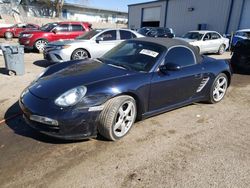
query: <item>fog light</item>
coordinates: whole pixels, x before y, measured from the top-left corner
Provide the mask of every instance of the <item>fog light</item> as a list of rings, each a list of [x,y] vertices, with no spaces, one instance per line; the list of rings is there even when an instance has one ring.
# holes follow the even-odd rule
[[[30,42],[30,40],[28,40],[24,42],[26,43],[24,44],[29,44]]]
[[[54,126],[58,126],[58,121],[56,120],[54,120],[50,118],[40,116],[36,115],[31,115],[30,118],[30,120],[45,124],[51,125]]]

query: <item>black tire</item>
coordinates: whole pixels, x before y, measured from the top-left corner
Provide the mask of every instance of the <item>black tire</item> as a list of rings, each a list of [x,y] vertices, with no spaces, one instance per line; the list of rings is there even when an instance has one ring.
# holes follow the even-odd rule
[[[13,37],[13,33],[8,31],[7,33],[6,31],[4,35],[6,39],[12,39]]]
[[[98,130],[101,135],[107,139],[113,141],[118,140],[125,136],[129,131],[132,127],[135,121],[137,114],[136,102],[135,101],[131,96],[124,95],[113,98],[106,102],[104,108],[99,117],[98,124]],[[118,129],[114,130],[115,129],[115,125],[119,120],[124,118],[125,117],[121,117],[119,112],[118,111],[127,103],[129,103],[134,106],[134,113],[135,113],[132,117],[131,124],[127,130],[124,135],[117,135],[118,132],[116,130],[120,131]],[[126,121],[124,120],[120,120],[124,122]]]
[[[220,46],[217,53],[218,55],[222,55],[225,51],[225,45],[223,44],[221,45]]]
[[[42,53],[43,52],[45,48],[48,43],[48,41],[44,39],[40,39],[35,42],[34,47],[39,53]],[[40,46],[42,47],[39,47],[39,44],[42,44],[44,44]]]
[[[212,104],[214,104],[220,102],[224,97],[226,93],[228,85],[228,76],[227,78],[226,74],[222,73],[220,73],[215,79],[211,87],[209,95],[209,99],[208,102]],[[226,82],[225,86],[222,86],[226,89],[225,90],[223,95],[219,100],[215,99],[214,92],[215,89],[218,81],[219,79],[223,79],[223,77],[226,81]]]
[[[89,52],[84,49],[78,49],[74,50],[71,56],[71,60],[76,60],[90,58]],[[82,56],[84,57],[80,57],[80,54],[84,55]]]

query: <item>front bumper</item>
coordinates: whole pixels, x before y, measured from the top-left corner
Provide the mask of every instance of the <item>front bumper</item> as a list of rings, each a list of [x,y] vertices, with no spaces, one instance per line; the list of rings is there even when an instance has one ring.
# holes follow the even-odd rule
[[[79,140],[94,137],[97,135],[97,119],[101,111],[91,111],[87,108],[81,108],[73,107],[65,109],[58,108],[53,106],[47,99],[41,99],[35,96],[29,92],[25,92],[27,93],[19,99],[19,104],[24,114],[24,118],[28,125],[33,128],[44,134],[57,138],[69,140]],[[36,121],[30,119],[32,115],[44,117],[52,119],[57,121],[59,125],[52,125],[43,123]]]
[[[34,48],[32,43],[31,42],[30,38],[26,38],[22,37],[23,38],[19,38],[19,44],[22,45],[27,49],[33,49]]]
[[[44,59],[48,60],[50,62],[59,62],[70,61],[71,59],[71,53],[66,50],[67,49],[59,50],[51,50],[48,48],[49,49],[45,49],[44,52]]]

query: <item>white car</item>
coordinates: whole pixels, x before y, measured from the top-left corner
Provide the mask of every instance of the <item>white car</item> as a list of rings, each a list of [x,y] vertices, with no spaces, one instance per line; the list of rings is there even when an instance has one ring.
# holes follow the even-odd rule
[[[222,35],[215,31],[210,31],[203,30],[199,31],[191,31],[186,34],[181,38],[179,38],[186,41],[190,44],[194,46],[198,47],[201,54],[208,53],[214,53],[223,54],[225,51],[229,46],[229,39],[223,37]]]
[[[65,61],[81,59],[90,58],[97,58],[102,56],[108,51],[123,41],[128,39],[144,37],[144,36],[134,31],[127,29],[97,29],[86,33],[83,35],[78,37],[74,40],[61,40],[54,42],[48,43],[44,51],[44,58],[51,62],[61,62]]]

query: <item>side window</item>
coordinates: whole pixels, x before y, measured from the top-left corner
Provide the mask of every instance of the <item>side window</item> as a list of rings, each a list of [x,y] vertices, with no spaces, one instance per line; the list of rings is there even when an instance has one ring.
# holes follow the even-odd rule
[[[57,27],[56,28],[57,31],[62,32],[68,32],[69,30],[69,24],[63,24],[61,25],[60,25]]]
[[[34,25],[29,24],[28,23],[27,28],[36,28]]]
[[[203,40],[205,41],[206,40],[211,40],[211,35],[212,34],[208,33],[204,36]]]
[[[165,34],[164,29],[161,28],[157,29],[158,36],[159,35],[164,35]]]
[[[121,30],[120,31],[120,39],[123,40],[129,39],[136,38],[136,35],[129,31]]]
[[[105,32],[104,33],[99,36],[99,37],[103,39],[103,41],[117,40],[116,39],[116,30],[113,30]]]
[[[78,24],[73,24],[75,25],[71,25],[72,29],[72,31],[84,31],[84,29],[82,25]]]
[[[211,39],[214,39],[212,40],[217,39],[221,38],[219,34],[215,33],[212,33],[211,35]]]
[[[180,65],[182,67],[191,66],[189,65],[194,65],[196,61],[194,56],[190,49],[183,47],[175,47],[171,49],[170,49],[165,58],[165,62],[168,63],[174,63]]]

